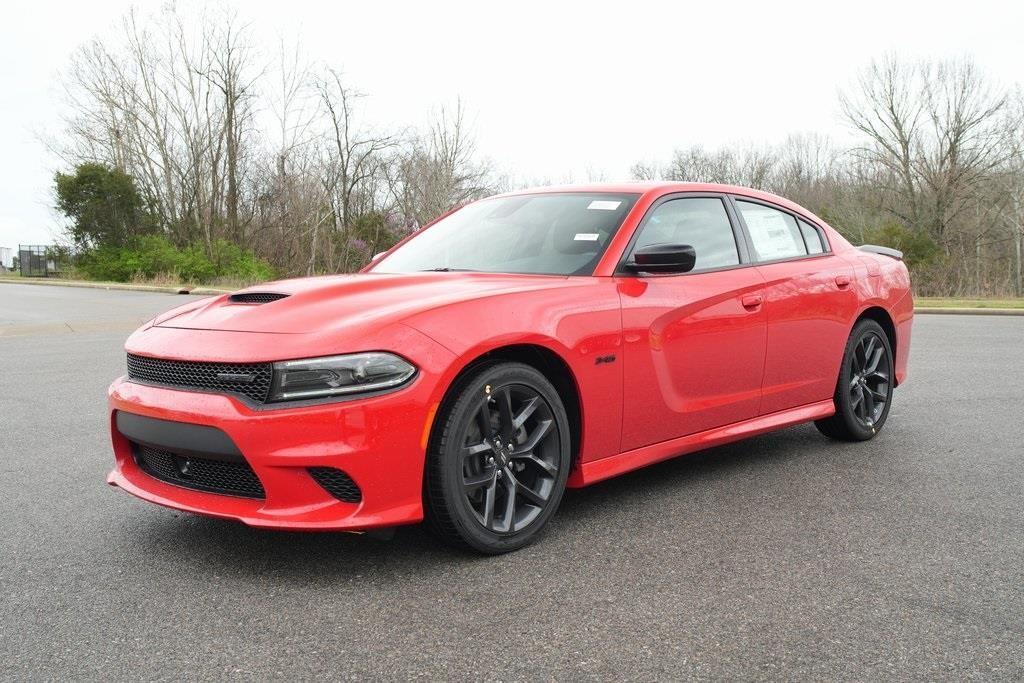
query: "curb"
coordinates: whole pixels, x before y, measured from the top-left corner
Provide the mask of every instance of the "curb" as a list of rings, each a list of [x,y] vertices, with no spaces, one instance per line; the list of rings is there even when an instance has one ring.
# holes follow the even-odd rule
[[[140,284],[76,281],[36,279],[28,278],[0,278],[0,283],[32,285],[41,286],[60,286],[96,289],[134,291],[157,293],[180,294],[213,295],[228,293],[233,290],[228,290],[200,287],[193,287],[185,285],[175,286],[150,285]]]
[[[947,307],[923,307],[914,309],[914,314],[944,315],[983,315],[1006,316],[1024,316],[1024,309],[996,308],[969,308]]]

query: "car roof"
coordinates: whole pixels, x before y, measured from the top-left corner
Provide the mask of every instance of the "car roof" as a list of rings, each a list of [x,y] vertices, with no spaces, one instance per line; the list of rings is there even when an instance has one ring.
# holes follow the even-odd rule
[[[767,192],[746,187],[726,184],[668,181],[636,181],[632,182],[577,184],[547,186],[528,188],[513,191],[497,196],[511,196],[528,194],[578,192],[583,193],[603,193],[634,194],[659,196],[679,192],[700,192],[734,194],[762,200],[783,207],[821,223],[825,222],[807,209],[783,197]]]

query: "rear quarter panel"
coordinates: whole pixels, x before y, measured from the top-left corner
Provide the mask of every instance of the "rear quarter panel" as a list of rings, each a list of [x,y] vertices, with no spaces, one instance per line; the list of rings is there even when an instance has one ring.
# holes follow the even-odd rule
[[[909,272],[904,262],[890,257],[853,249],[846,253],[846,257],[854,267],[861,312],[873,307],[879,307],[888,312],[896,330],[895,361],[896,385],[901,384],[907,379],[914,306]]]

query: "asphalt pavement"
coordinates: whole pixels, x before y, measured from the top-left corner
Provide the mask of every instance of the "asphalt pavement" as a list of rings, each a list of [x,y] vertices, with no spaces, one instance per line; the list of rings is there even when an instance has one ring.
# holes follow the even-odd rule
[[[123,339],[138,323],[187,299],[173,295],[0,284],[0,680],[51,679],[213,680],[228,679],[823,679],[1021,680],[1024,669],[1024,317],[917,316],[908,383],[898,389],[886,429],[869,444],[837,444],[807,425],[669,461],[568,495],[540,543],[508,556],[485,558],[450,551],[420,527],[402,528],[390,542],[353,535],[256,531],[235,523],[185,515],[145,503],[103,483],[112,462],[104,390],[124,369]]]

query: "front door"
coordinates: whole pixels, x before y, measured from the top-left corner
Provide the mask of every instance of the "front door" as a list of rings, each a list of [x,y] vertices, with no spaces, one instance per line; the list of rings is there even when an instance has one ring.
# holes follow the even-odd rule
[[[641,224],[628,252],[655,243],[691,244],[698,259],[692,272],[673,275],[622,275],[618,278],[623,321],[624,391],[622,452],[758,416],[766,343],[766,321],[763,278],[756,268],[749,266],[730,208],[722,196],[682,196],[669,198],[654,206]]]

